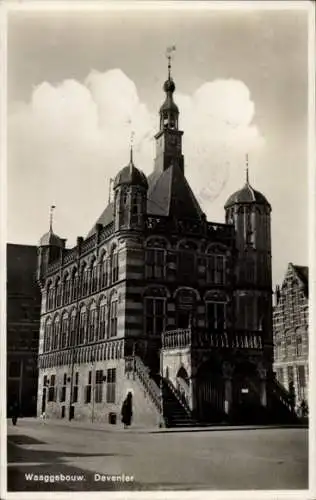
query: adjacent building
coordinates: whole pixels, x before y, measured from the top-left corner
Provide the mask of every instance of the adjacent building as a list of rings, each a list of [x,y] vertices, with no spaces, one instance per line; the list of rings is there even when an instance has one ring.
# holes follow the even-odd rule
[[[37,386],[38,377],[37,364],[39,337],[41,296],[36,277],[37,267],[37,247],[33,246],[13,244],[7,244],[7,251],[7,410],[10,415],[10,409],[14,403],[18,403],[22,416],[36,416]]]
[[[160,109],[153,172],[147,177],[137,168],[132,148],[128,164],[118,172],[113,185],[113,200],[105,208],[86,238],[78,237],[76,246],[70,250],[51,228],[42,238],[39,245],[38,275],[42,296],[39,352],[38,415],[43,412],[52,417],[108,421],[114,423],[119,417],[122,402],[129,391],[133,393],[135,422],[150,424],[182,425],[194,421],[254,421],[266,413],[276,399],[280,402],[280,388],[270,390],[273,379],[272,363],[273,359],[270,205],[265,196],[252,187],[247,176],[243,187],[230,196],[225,205],[226,222],[222,224],[208,221],[185,176],[185,164],[182,148],[183,131],[179,129],[179,110],[174,100],[175,84],[169,69],[168,78],[164,84],[165,100]]]
[[[276,292],[276,302],[273,314],[274,344],[274,369],[278,381],[289,390],[291,382],[294,386],[296,401],[298,405],[304,400],[308,403],[308,287],[308,267],[300,266],[289,263],[285,277],[281,287],[277,287]]]

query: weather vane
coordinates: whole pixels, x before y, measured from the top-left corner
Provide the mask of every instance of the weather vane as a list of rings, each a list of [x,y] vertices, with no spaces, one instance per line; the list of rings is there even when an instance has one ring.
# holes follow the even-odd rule
[[[171,65],[172,53],[176,51],[176,46],[174,45],[167,47],[166,51],[166,55],[168,59],[168,76],[170,79],[171,73]]]

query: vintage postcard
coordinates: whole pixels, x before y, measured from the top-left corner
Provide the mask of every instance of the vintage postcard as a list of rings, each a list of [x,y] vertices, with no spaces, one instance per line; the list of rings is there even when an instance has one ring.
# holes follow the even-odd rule
[[[100,495],[104,498],[312,498],[314,445],[313,434],[313,321],[315,213],[314,134],[315,9],[312,2],[58,2],[4,2],[2,9],[2,145],[4,252],[3,359],[2,498],[68,498],[69,494]]]

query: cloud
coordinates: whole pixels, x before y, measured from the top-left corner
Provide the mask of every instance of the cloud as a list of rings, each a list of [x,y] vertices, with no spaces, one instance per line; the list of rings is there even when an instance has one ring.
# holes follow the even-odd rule
[[[52,203],[56,204],[56,231],[69,239],[69,243],[73,244],[77,235],[86,234],[108,201],[108,181],[128,160],[131,129],[135,130],[135,160],[138,166],[148,174],[153,169],[153,159],[155,154],[153,137],[158,127],[158,115],[150,112],[148,106],[141,101],[135,84],[118,68],[103,73],[92,70],[83,83],[68,79],[55,86],[46,81],[34,88],[30,102],[17,104],[8,118],[9,237],[11,241],[36,243],[47,226],[48,208]],[[257,151],[265,142],[254,122],[255,108],[248,88],[243,82],[231,79],[206,82],[190,96],[176,91],[175,98],[180,110],[180,124],[185,133],[183,143],[186,166],[186,174],[206,213],[212,212],[212,219],[223,207],[215,208],[215,201],[229,181],[233,180],[246,152]]]

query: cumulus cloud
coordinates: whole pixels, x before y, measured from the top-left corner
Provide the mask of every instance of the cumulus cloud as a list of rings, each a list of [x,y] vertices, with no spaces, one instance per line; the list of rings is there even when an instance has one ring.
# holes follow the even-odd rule
[[[135,158],[138,166],[148,174],[153,169],[153,159],[155,154],[153,137],[158,127],[158,118],[140,98],[135,84],[118,68],[102,73],[91,71],[83,83],[68,79],[55,86],[46,81],[34,88],[30,102],[17,104],[8,119],[9,238],[14,241],[35,243],[47,226],[47,214],[49,205],[53,203],[57,205],[56,231],[69,238],[69,243],[73,244],[77,235],[86,234],[108,201],[108,181],[128,160],[131,129],[135,131]],[[248,88],[243,82],[234,80],[218,80],[211,82],[206,82],[191,95],[176,92],[175,99],[180,109],[181,128],[184,132],[183,148],[186,165],[186,174],[206,213],[214,212],[214,203],[227,184],[234,176],[246,153],[258,150],[265,142],[254,123],[255,107]]]

